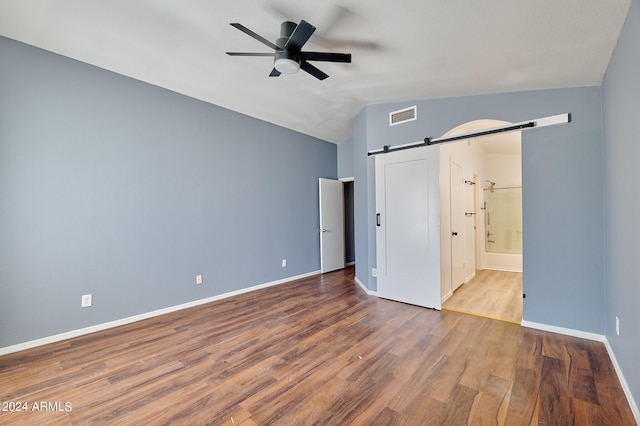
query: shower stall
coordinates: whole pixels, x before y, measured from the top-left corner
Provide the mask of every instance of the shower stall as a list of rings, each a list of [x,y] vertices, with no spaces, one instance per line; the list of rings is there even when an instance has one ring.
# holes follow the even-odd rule
[[[522,255],[522,187],[496,187],[495,182],[487,181],[484,188],[484,213],[485,253],[491,253],[513,255]]]

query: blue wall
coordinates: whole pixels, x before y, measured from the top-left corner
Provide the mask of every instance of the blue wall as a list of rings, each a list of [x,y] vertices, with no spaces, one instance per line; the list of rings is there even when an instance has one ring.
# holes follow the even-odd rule
[[[370,276],[370,268],[375,266],[375,229],[374,158],[367,156],[367,150],[378,149],[386,145],[396,145],[424,140],[425,136],[438,137],[454,127],[469,121],[486,118],[516,122],[569,112],[573,121],[568,124],[523,132],[523,214],[524,290],[527,296],[524,302],[524,320],[600,334],[604,334],[604,228],[601,91],[599,87],[590,87],[428,100],[367,106],[356,119],[354,137],[354,168],[356,172],[356,275],[369,289],[376,290],[376,280]],[[418,105],[418,120],[394,127],[388,126],[388,113],[412,105]]]
[[[373,239],[369,240],[369,209],[368,205],[370,198],[374,197],[375,193],[371,188],[374,182],[369,182],[367,166],[367,162],[362,159],[366,157],[367,147],[367,116],[368,107],[366,107],[355,117],[353,125],[354,130],[353,143],[353,159],[354,185],[355,259],[356,279],[369,288],[375,290],[368,280],[371,265],[368,252],[369,246],[375,244],[375,234]]]
[[[338,176],[341,178],[349,178],[354,177],[354,172],[353,168],[354,164],[353,159],[354,147],[353,138],[351,138],[337,145],[337,160]]]
[[[257,120],[144,83],[0,37],[0,348],[309,272],[319,271],[318,202],[318,177],[337,178],[336,145]],[[80,308],[81,294],[93,293],[93,308]],[[204,285],[195,286],[195,274],[204,274]],[[286,257],[287,268],[280,267]]]
[[[606,269],[606,335],[636,401],[640,401],[640,369],[637,360],[640,349],[640,310],[637,305],[640,300],[640,282],[638,275],[640,252],[640,194],[638,174],[638,166],[640,159],[640,144],[638,140],[638,124],[640,120],[640,57],[638,50],[640,43],[640,3],[636,0],[632,4],[625,24],[603,82],[603,92],[605,139]],[[620,336],[616,336],[615,323],[616,315],[620,320]]]

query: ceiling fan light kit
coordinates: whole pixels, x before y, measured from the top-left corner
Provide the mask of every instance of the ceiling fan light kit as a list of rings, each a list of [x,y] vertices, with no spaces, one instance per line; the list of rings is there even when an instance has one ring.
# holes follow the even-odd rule
[[[298,71],[300,67],[300,63],[294,60],[286,58],[280,58],[275,60],[274,64],[274,68],[281,73],[288,74],[294,74]]]
[[[307,61],[339,62],[346,63],[351,63],[351,54],[326,52],[312,52],[302,51],[302,48],[317,28],[303,20],[298,24],[287,20],[281,24],[280,37],[273,43],[238,23],[229,24],[274,50],[274,53],[226,52],[229,56],[274,56],[274,67],[269,76],[277,77],[283,74],[295,74],[300,68],[320,80],[327,79],[328,75]]]

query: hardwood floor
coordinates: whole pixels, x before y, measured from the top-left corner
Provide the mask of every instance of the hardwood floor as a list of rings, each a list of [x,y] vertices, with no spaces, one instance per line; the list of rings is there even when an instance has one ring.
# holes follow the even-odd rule
[[[0,424],[125,424],[342,425],[347,424],[498,425],[634,425],[634,419],[603,344],[520,327],[514,324],[448,311],[441,312],[367,296],[353,281],[353,269],[311,277],[62,342],[0,357],[0,399],[5,409],[27,402],[26,411],[0,411]],[[49,410],[33,410],[34,403]]]
[[[473,314],[520,324],[522,320],[522,273],[488,270],[479,270],[473,279],[459,287],[450,298],[443,303],[443,309]]]

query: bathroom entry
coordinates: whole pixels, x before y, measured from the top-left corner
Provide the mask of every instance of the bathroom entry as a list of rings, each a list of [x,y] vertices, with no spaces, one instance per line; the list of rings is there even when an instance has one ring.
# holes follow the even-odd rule
[[[509,134],[488,136],[441,145],[441,170],[446,170],[441,176],[441,206],[442,288],[443,308],[520,323],[522,316],[522,224],[521,136],[519,132]],[[496,120],[481,120],[467,123],[449,131],[445,136],[471,132],[507,124]],[[462,256],[464,284],[459,287],[454,272],[454,260]],[[463,192],[463,213],[455,213],[453,187]],[[452,231],[465,242],[462,249],[452,244]],[[452,163],[460,167],[461,177],[450,173]]]

